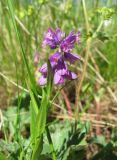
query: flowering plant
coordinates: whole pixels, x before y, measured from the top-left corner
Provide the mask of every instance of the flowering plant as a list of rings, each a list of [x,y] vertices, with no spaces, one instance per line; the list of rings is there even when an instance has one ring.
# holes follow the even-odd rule
[[[38,159],[42,150],[43,133],[46,131],[48,140],[50,144],[50,146],[53,145],[51,137],[48,126],[46,121],[47,117],[47,111],[51,104],[50,101],[50,97],[52,89],[52,82],[56,85],[60,85],[65,83],[66,80],[73,80],[77,78],[77,75],[69,69],[68,64],[72,64],[81,58],[76,54],[71,53],[76,43],[76,44],[80,42],[80,32],[74,33],[76,32],[71,32],[67,37],[58,27],[55,31],[49,28],[47,32],[48,33],[45,33],[43,42],[42,46],[45,47],[45,46],[49,46],[49,48],[53,50],[56,49],[55,53],[49,56],[49,57],[47,61],[49,62],[43,64],[39,70],[41,74],[41,76],[38,80],[39,85],[44,86],[46,85],[46,87],[42,88],[42,98],[41,103],[39,107],[37,102],[34,102],[37,104],[35,108],[37,108],[36,111],[33,111],[33,108],[32,111],[32,116],[30,117],[34,117],[34,113],[35,112],[35,114],[36,119],[32,120],[32,138],[33,143],[32,147],[33,149],[32,160],[34,160]],[[53,160],[56,160],[56,154],[54,150],[54,147],[52,147],[52,154]],[[37,54],[34,59],[34,63],[37,64],[38,58]],[[36,127],[33,126],[33,123],[37,123]],[[34,128],[36,130],[36,134],[33,132]],[[51,72],[52,74],[49,73]]]
[[[65,32],[64,34],[58,27],[54,32],[50,27],[44,37],[43,43],[42,47],[49,46],[51,50],[52,49],[59,49],[54,54],[49,57],[49,61],[51,66],[51,69],[53,73],[53,78],[54,84],[58,85],[59,84],[64,84],[66,79],[71,80],[73,80],[77,78],[77,76],[74,72],[70,71],[68,67],[67,62],[72,63],[73,63],[81,58],[77,55],[72,53],[71,52],[74,47],[75,43],[79,43],[80,41],[80,32],[74,33],[76,32],[72,32],[67,36],[65,36]],[[46,63],[42,65],[42,66],[39,70],[42,75],[39,80],[39,84],[42,85],[48,84],[47,83],[47,74],[48,70],[47,63]]]

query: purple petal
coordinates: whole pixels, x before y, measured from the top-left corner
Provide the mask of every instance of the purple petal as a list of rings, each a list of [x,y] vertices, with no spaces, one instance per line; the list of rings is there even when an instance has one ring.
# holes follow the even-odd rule
[[[66,39],[69,43],[74,44],[76,41],[76,34],[72,31],[66,38]]]
[[[77,75],[75,73],[68,70],[66,74],[64,76],[66,79],[73,80],[77,78]]]
[[[63,39],[65,35],[66,34],[62,32],[60,28],[57,28],[56,31],[56,36],[58,41],[61,42],[62,38]]]
[[[80,32],[79,31],[76,35],[74,32],[72,32],[61,42],[60,47],[63,52],[69,52],[73,49],[76,42],[79,42],[80,38],[79,40],[80,36]]]
[[[49,28],[47,32],[46,34],[45,32],[43,43],[42,45],[43,47],[47,45],[50,46],[51,49],[57,48],[56,47],[55,34],[53,30],[50,28]]]
[[[65,63],[63,57],[63,55],[61,53],[57,52],[54,54],[49,58],[52,69],[54,70],[58,69],[56,70],[61,69],[62,69],[66,68]]]
[[[46,63],[44,64],[43,64],[41,68],[38,70],[43,74],[47,74],[47,63]]]
[[[70,62],[70,63],[74,63],[75,61],[80,60],[80,56],[79,56],[75,54],[68,53],[64,53],[64,59]]]
[[[62,54],[58,52],[57,52],[51,56],[50,59],[51,67],[52,65],[53,72],[59,74],[61,76],[65,75],[68,69],[67,70],[67,65],[64,60],[64,58]]]
[[[41,76],[38,82],[41,86],[43,86],[47,84],[47,78],[43,76]]]
[[[50,62],[53,62],[57,64],[58,60],[61,59],[61,55],[62,57],[61,53],[57,52],[55,53],[52,55],[51,55],[49,59],[50,59]]]
[[[63,84],[64,82],[64,77],[58,74],[60,73],[56,72],[54,75],[54,84]]]
[[[53,40],[54,36],[55,36],[54,31],[50,28],[48,28],[48,30],[46,34],[45,33],[45,38],[52,40]]]
[[[63,41],[60,45],[61,50],[64,52],[69,52],[73,49],[74,45],[72,43],[72,46],[69,42],[69,45],[67,41]]]
[[[58,68],[56,69],[58,74],[62,76],[66,75],[67,71],[67,69],[65,68],[61,69],[60,67],[60,69]]]
[[[61,53],[59,52],[54,53],[53,55],[51,55],[50,59],[54,59],[52,60],[57,59],[61,58]]]
[[[57,46],[57,45],[54,40],[46,38],[43,42],[43,45],[41,46],[45,47],[46,45],[50,46],[51,49],[55,49]]]
[[[57,48],[63,38],[63,34],[61,30],[59,28],[55,30],[57,31],[53,31],[50,27],[44,37],[43,44],[42,45],[43,47],[47,45],[52,49],[53,49]]]
[[[71,72],[72,81],[73,80],[77,78],[77,75],[73,72]]]

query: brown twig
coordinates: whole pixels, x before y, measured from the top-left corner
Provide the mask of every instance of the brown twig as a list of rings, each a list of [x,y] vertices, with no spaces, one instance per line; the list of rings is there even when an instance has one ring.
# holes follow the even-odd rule
[[[100,109],[101,107],[100,102],[100,98],[98,98],[98,99],[94,97],[95,99],[96,113],[97,115],[96,120],[99,121],[101,120],[100,113]],[[95,60],[92,54],[90,54],[90,58],[94,66],[95,69],[99,74],[100,72],[98,65],[97,65]],[[98,94],[98,92],[100,88],[100,84],[96,82],[95,85],[96,94]],[[96,129],[96,134],[99,135],[101,134],[101,130],[100,126],[97,126]],[[96,77],[96,79],[97,79],[97,78]]]
[[[68,112],[69,116],[70,116],[74,115],[72,113],[71,105],[67,95],[64,90],[61,90],[61,92],[64,98]]]
[[[85,58],[84,62],[83,71],[81,77],[79,81],[79,84],[76,88],[76,99],[75,103],[76,109],[75,116],[77,121],[79,110],[78,103],[81,89],[85,76],[87,66],[88,62],[90,47],[91,41],[91,37],[90,37],[87,39],[86,46]],[[84,14],[86,27],[87,35],[89,34],[89,29],[90,27],[88,22],[87,11],[85,3],[85,0],[82,0],[82,5]]]
[[[106,126],[113,127],[117,127],[117,125],[107,122],[103,121],[99,121],[91,118],[92,117],[87,116],[89,117],[85,116],[87,117],[82,116],[81,119],[83,121],[87,121],[87,119],[94,125],[92,126],[96,126],[94,127],[99,126],[103,128]],[[60,119],[64,120],[62,119],[67,119],[71,121],[74,121],[75,120],[74,117],[73,117],[66,115],[51,115],[52,117],[56,117],[56,118]]]

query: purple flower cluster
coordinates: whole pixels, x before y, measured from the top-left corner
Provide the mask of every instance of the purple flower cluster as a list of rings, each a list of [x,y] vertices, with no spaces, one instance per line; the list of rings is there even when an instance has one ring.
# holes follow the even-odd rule
[[[54,31],[53,30],[49,28],[47,32],[44,37],[43,46],[48,46],[52,49],[54,49],[58,48],[58,51],[49,57],[49,59],[52,71],[53,71],[54,79],[53,77],[54,84],[64,84],[64,83],[66,79],[71,80],[73,80],[77,78],[77,75],[73,72],[71,72],[68,68],[67,61],[73,64],[73,63],[81,58],[78,55],[70,53],[74,47],[75,43],[79,43],[80,35],[79,31],[78,33],[71,32],[68,36],[65,37],[65,35],[59,28]],[[47,71],[48,73],[47,63],[43,64],[39,71],[42,75],[39,80],[39,84],[41,85],[45,85],[47,82]]]

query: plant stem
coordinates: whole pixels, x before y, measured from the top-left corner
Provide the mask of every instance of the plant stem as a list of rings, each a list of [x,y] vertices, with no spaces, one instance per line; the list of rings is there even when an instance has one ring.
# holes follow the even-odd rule
[[[104,20],[102,19],[98,27],[94,33],[93,32],[92,39],[95,38],[96,38],[97,34],[100,30],[103,24]]]
[[[87,65],[89,56],[90,45],[91,41],[91,37],[90,36],[87,40],[87,46],[86,44],[87,48],[86,46],[86,52],[84,64],[82,75],[78,86],[76,89],[76,105],[75,103],[76,107],[75,118],[77,122],[77,120],[79,111],[78,104],[80,92],[82,85],[85,75]],[[89,33],[89,25],[88,20],[86,7],[85,2],[85,0],[82,0],[82,4],[85,20],[86,26],[87,36]]]
[[[52,140],[48,126],[47,125],[46,130],[47,136],[50,147],[50,148],[52,152],[52,154],[53,160],[57,160],[56,155],[53,144]]]
[[[89,32],[89,26],[87,14],[86,5],[85,0],[82,0],[82,4],[84,15],[86,25],[87,35]]]
[[[76,107],[75,118],[77,122],[79,110],[78,105],[79,98],[82,85],[85,77],[86,71],[87,66],[90,52],[91,43],[92,39],[96,38],[97,34],[100,30],[103,24],[103,21],[105,20],[102,19],[99,25],[96,30],[93,34],[92,37],[88,37],[86,44],[86,52],[85,59],[84,63],[83,70],[79,84],[79,85],[76,91]],[[84,14],[86,25],[87,34],[89,34],[89,25],[88,20],[86,7],[85,2],[85,0],[82,0],[82,3]]]

